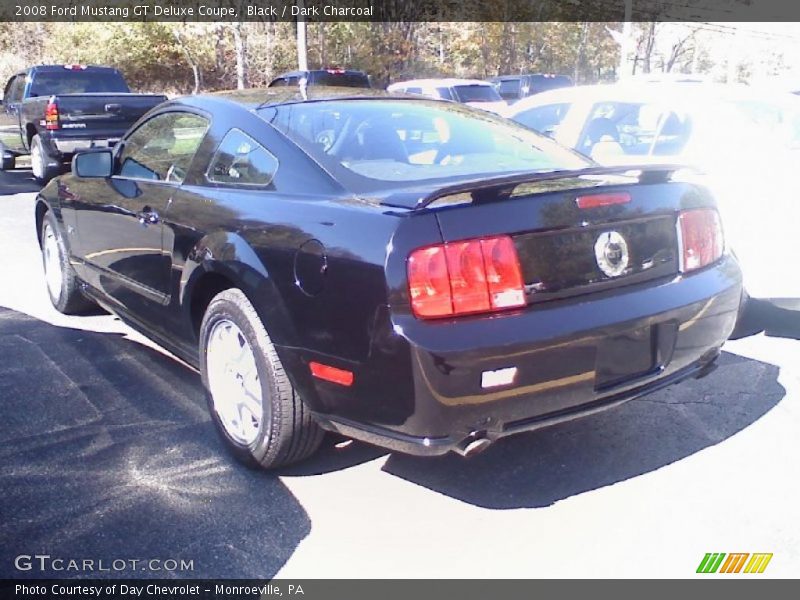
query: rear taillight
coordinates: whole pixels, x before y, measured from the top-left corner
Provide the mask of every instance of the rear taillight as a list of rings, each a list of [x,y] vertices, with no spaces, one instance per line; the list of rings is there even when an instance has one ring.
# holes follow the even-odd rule
[[[449,243],[426,247],[413,251],[408,260],[408,277],[412,308],[415,315],[420,318],[432,318],[489,312],[525,306],[524,286],[517,254],[512,239],[508,236],[498,236]]]
[[[58,107],[54,98],[51,98],[46,106],[45,113],[45,126],[47,130],[56,130],[60,128]]]
[[[718,260],[722,255],[724,248],[724,241],[720,219],[718,213],[715,209],[694,209],[681,212],[678,221],[682,258],[681,270],[685,272],[692,271],[706,266]]]

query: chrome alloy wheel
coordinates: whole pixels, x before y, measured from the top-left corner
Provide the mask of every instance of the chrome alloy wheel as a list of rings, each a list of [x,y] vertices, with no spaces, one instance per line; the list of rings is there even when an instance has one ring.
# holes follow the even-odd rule
[[[262,418],[262,390],[255,358],[253,351],[239,327],[229,319],[222,319],[214,325],[209,335],[206,350],[208,382],[214,408],[225,430],[236,442],[249,445],[255,441],[260,430]]]
[[[44,159],[42,155],[40,143],[33,143],[31,149],[31,169],[35,178],[40,179],[44,178]]]
[[[61,255],[57,237],[51,225],[45,223],[43,237],[43,248],[45,278],[47,286],[51,296],[56,303],[59,300],[62,292],[63,276]]]

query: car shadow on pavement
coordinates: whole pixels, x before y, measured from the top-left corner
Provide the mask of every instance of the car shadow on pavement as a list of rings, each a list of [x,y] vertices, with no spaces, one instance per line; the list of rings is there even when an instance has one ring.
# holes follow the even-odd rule
[[[198,374],[152,349],[117,335],[56,327],[23,314],[0,308],[0,399],[5,417],[0,421],[0,540],[0,577],[209,577],[272,578],[311,530],[307,514],[277,476],[247,469],[230,458],[210,423]],[[96,571],[14,570],[15,556],[38,554],[61,558],[94,559]],[[192,561],[192,569],[169,571],[142,570],[144,564],[116,563],[124,569],[98,573],[98,560],[110,569],[113,560],[151,559]]]
[[[19,169],[10,171],[0,171],[0,196],[4,195],[37,192],[43,187],[36,182],[30,170]]]
[[[498,509],[545,507],[563,499],[629,479],[655,470],[723,441],[754,422],[776,405],[786,392],[778,382],[779,367],[723,352],[716,371],[703,379],[686,381],[608,411],[533,432],[502,439],[483,453],[468,460],[452,455],[427,459],[394,454],[385,462],[384,471],[435,491],[477,506]]]

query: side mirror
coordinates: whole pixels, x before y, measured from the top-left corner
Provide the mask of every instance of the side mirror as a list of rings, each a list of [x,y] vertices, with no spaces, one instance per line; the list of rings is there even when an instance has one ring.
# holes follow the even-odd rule
[[[0,99],[0,107],[3,107],[4,105],[3,99],[1,97]]]
[[[113,155],[111,150],[107,149],[98,149],[81,152],[75,154],[72,160],[72,172],[76,177],[87,178],[107,178],[112,175]]]

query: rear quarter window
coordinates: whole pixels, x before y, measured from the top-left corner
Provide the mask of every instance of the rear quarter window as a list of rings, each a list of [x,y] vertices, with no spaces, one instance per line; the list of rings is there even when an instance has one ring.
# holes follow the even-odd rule
[[[213,183],[228,185],[248,185],[265,186],[270,184],[278,168],[278,160],[263,146],[239,129],[232,129],[224,137],[210,163],[206,178]]]

